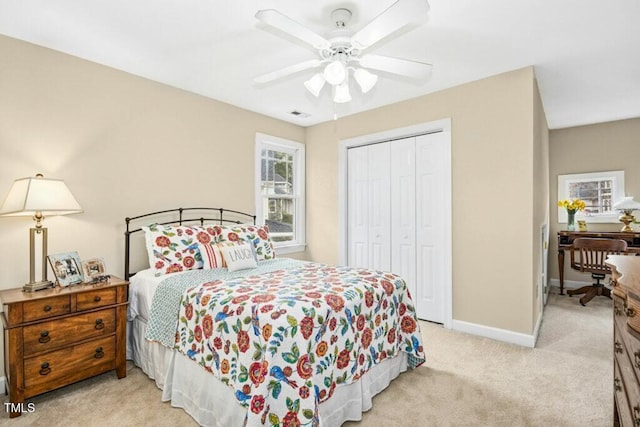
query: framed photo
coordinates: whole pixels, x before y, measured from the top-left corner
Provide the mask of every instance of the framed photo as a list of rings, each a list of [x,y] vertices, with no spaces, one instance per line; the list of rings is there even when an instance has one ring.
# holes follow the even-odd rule
[[[619,223],[618,212],[613,209],[613,205],[624,198],[625,192],[624,170],[619,171],[591,172],[572,174],[558,175],[558,187],[557,200],[568,200],[579,199],[585,202],[585,210],[576,212],[575,219],[587,221],[587,223]],[[567,223],[568,217],[566,208],[558,207],[558,223]]]
[[[62,253],[50,255],[47,257],[52,268],[54,274],[58,283],[62,288],[70,285],[78,284],[83,282],[83,273],[81,269],[81,265],[79,256],[77,252],[73,251],[73,252]]]
[[[104,262],[102,258],[91,258],[93,259],[82,260],[81,264],[85,282],[93,282],[101,280],[106,275],[106,271]]]

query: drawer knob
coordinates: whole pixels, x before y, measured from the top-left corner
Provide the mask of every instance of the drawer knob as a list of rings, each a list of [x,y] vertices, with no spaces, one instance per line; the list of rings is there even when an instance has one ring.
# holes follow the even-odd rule
[[[41,376],[42,375],[46,375],[50,373],[51,371],[50,367],[48,362],[45,362],[41,364],[41,368],[39,372]]]
[[[101,297],[99,296],[95,296],[94,301],[95,302],[99,302],[101,301]]]
[[[625,313],[627,316],[628,317],[634,317],[636,314],[636,312],[634,308],[625,308]]]
[[[618,379],[617,376],[614,380],[614,388],[616,392],[618,392],[622,390],[622,388],[620,384],[621,381],[619,377]]]
[[[99,318],[95,320],[95,329],[99,330],[104,328],[104,324],[102,319],[100,318]]]
[[[95,351],[94,357],[97,359],[104,357],[104,355],[105,355],[102,347],[97,347]]]
[[[44,306],[43,310],[46,312],[48,312],[52,310],[52,307],[49,305],[45,305],[47,306]]]
[[[42,331],[40,335],[40,337],[38,341],[41,343],[46,343],[50,341],[51,339],[48,331]]]
[[[615,341],[614,346],[614,351],[617,353],[623,353],[623,350],[621,342]]]

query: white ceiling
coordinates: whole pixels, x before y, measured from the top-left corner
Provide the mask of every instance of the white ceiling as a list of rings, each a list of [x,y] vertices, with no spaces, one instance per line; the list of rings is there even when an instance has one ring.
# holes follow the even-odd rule
[[[356,113],[530,65],[535,68],[549,127],[553,129],[637,117],[640,113],[640,0],[618,0],[607,2],[591,0],[428,0],[431,7],[428,23],[384,40],[369,50],[373,53],[432,63],[434,67],[430,80],[420,82],[382,74],[373,90],[364,95],[353,89],[353,102],[334,106],[327,88],[318,99],[306,91],[302,83],[314,73],[310,70],[262,87],[252,84],[253,77],[315,57],[317,53],[291,38],[287,39],[260,25],[254,16],[258,10],[272,8],[325,36],[331,29],[330,12],[337,7],[347,7],[354,12],[350,27],[356,31],[392,4],[395,0],[331,0],[327,1],[269,0],[215,1],[211,0],[1,0],[0,5],[0,34],[37,44],[270,116],[305,126]],[[311,115],[300,119],[290,114],[294,109]]]

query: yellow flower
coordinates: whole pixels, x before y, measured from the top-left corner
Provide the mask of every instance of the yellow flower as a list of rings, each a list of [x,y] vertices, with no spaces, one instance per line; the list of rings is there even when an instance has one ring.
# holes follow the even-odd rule
[[[584,210],[586,206],[585,202],[579,199],[574,199],[572,200],[562,200],[557,203],[558,207],[562,207],[566,208],[568,212],[572,212],[575,213],[576,211],[580,211]]]

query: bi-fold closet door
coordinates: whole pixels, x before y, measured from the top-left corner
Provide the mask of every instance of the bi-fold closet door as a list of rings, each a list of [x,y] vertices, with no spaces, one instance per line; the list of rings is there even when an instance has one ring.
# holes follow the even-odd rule
[[[440,144],[440,135],[436,133],[351,148],[348,151],[348,217],[347,259],[349,265],[359,267],[390,271],[402,276],[406,281],[414,301],[419,318],[442,323],[444,319],[444,265],[441,247],[445,230],[442,203],[445,199],[442,186],[444,144]]]

